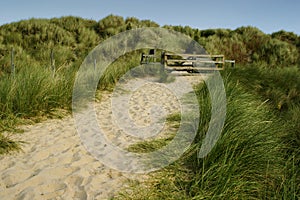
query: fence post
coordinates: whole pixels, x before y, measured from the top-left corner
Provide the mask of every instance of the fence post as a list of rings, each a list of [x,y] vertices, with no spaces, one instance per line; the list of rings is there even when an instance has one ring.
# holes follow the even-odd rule
[[[55,69],[56,71],[55,66],[54,52],[52,48],[51,51],[50,58],[51,62],[50,60],[51,64],[51,69],[53,73],[53,77],[55,74]]]
[[[93,64],[94,69],[93,74],[93,80],[95,81],[97,76],[96,75],[96,69],[97,61],[95,58]]]
[[[14,49],[12,46],[11,53],[11,73],[14,78],[15,76],[15,71],[14,56]]]

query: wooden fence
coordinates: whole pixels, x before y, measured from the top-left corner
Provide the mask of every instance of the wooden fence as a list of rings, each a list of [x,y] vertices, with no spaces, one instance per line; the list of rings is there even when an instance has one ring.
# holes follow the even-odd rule
[[[156,63],[159,59],[165,70],[170,72],[175,71],[186,71],[190,73],[195,73],[203,71],[208,71],[223,70],[225,67],[225,63],[229,63],[233,68],[235,64],[235,60],[225,60],[225,55],[219,55],[197,54],[176,54],[172,53],[162,52],[160,57],[156,55],[155,50],[150,48],[149,54],[142,53],[141,58],[140,64]]]
[[[164,66],[165,70],[170,71],[186,71],[192,73],[198,72],[201,71],[208,71],[223,70],[225,66],[225,63],[231,63],[232,68],[234,66],[235,62],[234,60],[225,60],[225,59],[224,55],[218,55],[196,54],[175,54],[163,52],[162,55],[161,62]]]

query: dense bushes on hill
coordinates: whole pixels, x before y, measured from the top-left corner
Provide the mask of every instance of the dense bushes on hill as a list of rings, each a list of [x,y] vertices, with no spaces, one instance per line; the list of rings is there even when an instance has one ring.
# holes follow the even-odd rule
[[[49,58],[50,50],[53,49],[57,52],[55,58],[58,65],[70,64],[76,60],[77,62],[82,61],[89,51],[102,41],[111,36],[130,29],[145,27],[158,27],[158,24],[149,20],[141,20],[131,17],[125,19],[119,16],[110,15],[98,21],[90,20],[70,16],[50,19],[31,19],[4,25],[0,27],[0,70],[7,73],[10,63],[9,54],[10,49],[14,46],[16,53],[16,57],[19,66],[26,65],[33,62],[44,65],[49,63]],[[173,26],[165,25],[164,28],[175,30],[190,36],[206,48],[209,53],[216,54],[224,54],[229,59],[233,59],[242,64],[249,63],[254,63],[265,64],[273,67],[278,66],[287,66],[294,65],[299,63],[300,41],[299,36],[290,32],[280,31],[270,35],[266,34],[254,27],[241,27],[235,30],[223,29],[214,29],[204,30],[194,29],[188,26]]]

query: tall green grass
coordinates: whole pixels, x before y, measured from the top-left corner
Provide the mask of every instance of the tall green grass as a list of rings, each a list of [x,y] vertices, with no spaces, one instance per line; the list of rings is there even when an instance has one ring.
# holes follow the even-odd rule
[[[282,130],[278,121],[269,109],[260,101],[254,96],[244,91],[238,84],[229,81],[225,84],[227,96],[227,117],[221,137],[214,148],[206,158],[202,159],[198,159],[193,155],[187,158],[186,164],[191,171],[194,177],[190,184],[193,186],[189,189],[189,193],[192,197],[203,198],[248,199],[254,198],[263,199],[275,195],[280,188],[282,170],[281,167],[283,160],[280,151],[283,147],[278,138]],[[206,89],[200,91],[200,101],[202,105],[207,105],[208,98]],[[197,143],[194,149],[194,155],[201,146],[201,137]],[[200,127],[206,127],[208,122],[204,119]],[[207,130],[200,130],[200,136],[202,132]],[[207,117],[207,110],[204,110],[205,113]]]
[[[210,109],[210,99],[209,94],[205,86],[198,86],[197,92],[201,108],[200,113],[201,119],[199,129],[199,133],[194,144],[186,154],[178,161],[172,165],[156,173],[143,185],[133,183],[133,189],[125,190],[116,198],[119,199],[299,199],[300,195],[299,190],[299,166],[295,152],[299,152],[299,146],[290,147],[283,139],[290,130],[287,126],[285,121],[281,120],[273,109],[267,102],[260,98],[258,93],[251,91],[236,78],[241,77],[246,78],[246,74],[229,72],[230,75],[225,71],[225,86],[227,97],[227,118],[222,132],[222,136],[207,157],[203,158],[198,158],[199,150],[201,146],[201,142],[207,130],[209,121],[211,120]],[[292,151],[292,156],[287,155],[287,150]]]
[[[280,141],[284,143],[284,158],[286,162],[284,166],[285,170],[282,192],[284,199],[294,199],[299,198],[300,184],[300,105],[300,71],[298,66],[290,67],[270,69],[267,67],[260,67],[253,65],[248,65],[231,71],[233,78],[250,91],[263,101],[266,101],[269,108],[275,112],[277,118],[279,119],[284,130],[280,137]]]
[[[24,67],[14,77],[10,76],[3,77],[0,82],[0,115],[2,119],[7,117],[10,115],[14,115],[26,118],[38,116],[41,114],[49,113],[56,108],[69,108],[70,106],[72,90],[72,86],[74,78],[74,73],[69,68],[62,72],[58,72],[54,74],[51,70],[36,66]]]
[[[142,50],[138,50],[127,53],[119,58],[109,66],[107,68],[103,74],[99,81],[98,89],[103,90],[112,90],[116,83],[122,78],[127,79],[138,78],[142,78],[148,76],[154,77],[158,78],[158,81],[163,82],[171,82],[173,81],[171,77],[167,75],[168,74],[160,69],[162,69],[160,64],[148,64],[140,65],[140,58],[141,54],[149,51],[147,48]],[[160,51],[155,54],[159,55]],[[155,61],[159,63],[159,60]]]
[[[291,67],[279,68],[271,69],[266,66],[247,65],[245,66],[241,66],[235,69],[231,69],[232,78],[238,81],[250,91],[255,94],[260,95],[261,99],[266,100],[276,109],[282,112],[288,110],[294,106],[298,106],[300,103],[300,79],[299,75],[300,71],[299,67]]]
[[[37,63],[30,65],[18,66],[16,74],[14,75],[5,74],[0,77],[0,154],[8,152],[14,149],[19,149],[18,142],[11,140],[11,133],[17,132],[16,126],[25,122],[23,121],[28,121],[38,122],[48,117],[59,116],[63,115],[67,112],[71,112],[73,88],[76,75],[79,65],[79,61],[70,65],[64,65],[57,67],[55,72],[48,67],[41,66]],[[133,52],[132,54],[121,57],[120,59],[109,66],[99,82],[99,90],[111,90],[120,78],[131,68],[139,64],[139,52]]]
[[[17,143],[10,140],[8,136],[10,133],[15,132],[16,125],[27,119],[38,121],[46,116],[50,116],[57,115],[59,109],[63,109],[69,111],[71,110],[72,90],[76,70],[71,67],[60,68],[55,74],[49,69],[34,65],[29,67],[23,67],[13,76],[2,76],[0,82],[0,152],[5,152],[14,148],[17,147]],[[4,137],[3,133],[4,131],[8,132]]]
[[[109,66],[108,66],[103,74],[100,78],[98,88],[101,90],[112,90],[114,85],[116,84],[123,75],[131,69],[136,66],[139,66],[140,58],[140,52],[136,51],[132,52],[131,52],[124,55],[119,58]]]

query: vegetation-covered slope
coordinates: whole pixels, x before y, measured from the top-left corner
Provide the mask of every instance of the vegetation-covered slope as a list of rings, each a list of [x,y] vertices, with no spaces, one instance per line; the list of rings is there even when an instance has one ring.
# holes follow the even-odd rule
[[[49,57],[51,49],[54,49],[56,64],[59,66],[81,61],[87,55],[88,51],[105,39],[120,32],[134,28],[147,27],[158,27],[159,25],[149,20],[139,20],[133,17],[125,19],[119,16],[111,15],[99,21],[88,20],[76,17],[67,17],[48,19],[32,19],[4,25],[0,27],[0,68],[2,72],[9,72],[10,68],[10,51],[13,46],[16,52],[16,65],[21,66],[35,63],[39,65],[49,65]],[[210,54],[218,53],[224,54],[228,58],[233,59],[242,64],[249,63],[263,63],[274,67],[279,65],[283,66],[292,65],[299,63],[300,40],[298,35],[290,32],[280,31],[269,35],[265,34],[255,27],[242,27],[235,30],[222,29],[206,30],[193,29],[187,26],[166,26],[164,28],[172,29],[188,35],[205,47]]]

